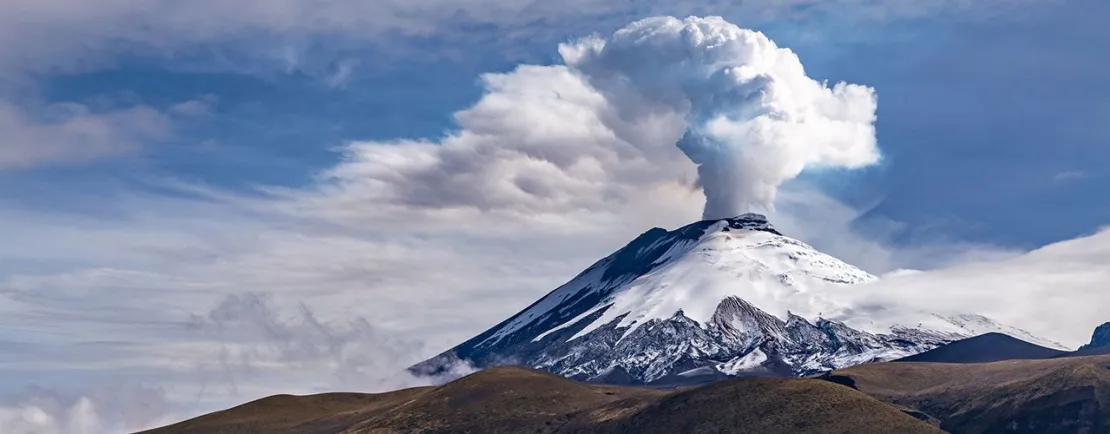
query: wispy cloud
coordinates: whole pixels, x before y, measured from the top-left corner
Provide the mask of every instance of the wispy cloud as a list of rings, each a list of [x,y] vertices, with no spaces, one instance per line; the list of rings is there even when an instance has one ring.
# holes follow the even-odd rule
[[[1062,183],[1080,179],[1084,178],[1088,175],[1085,172],[1077,170],[1070,170],[1057,173],[1053,177],[1053,181],[1060,183]]]
[[[206,94],[198,98],[174,104],[167,109],[170,113],[186,117],[200,118],[212,116],[215,108],[219,101],[218,95],[210,94]]]
[[[486,0],[482,1],[436,0],[417,2],[394,0],[367,2],[352,0],[289,0],[275,1],[253,0],[236,2],[234,6],[215,0],[183,2],[153,2],[138,0],[116,0],[93,5],[78,1],[44,2],[33,0],[5,0],[0,3],[7,12],[0,19],[0,72],[9,73],[14,70],[43,72],[83,70],[111,65],[122,52],[164,57],[192,53],[196,47],[240,47],[231,51],[263,54],[271,50],[258,49],[304,38],[329,37],[375,45],[384,50],[406,38],[464,39],[478,27],[494,28],[510,39],[525,40],[557,33],[555,40],[571,34],[621,26],[628,21],[652,14],[689,15],[717,14],[750,21],[741,23],[750,26],[777,19],[793,20],[826,13],[851,14],[870,21],[935,14],[951,14],[966,17],[998,14],[1000,5],[960,0],[925,2],[886,0],[873,2],[797,0],[784,1],[719,2],[683,1],[635,3],[594,0],[574,0],[556,5],[541,1]]]
[[[30,113],[10,103],[0,100],[0,169],[19,169],[47,163],[76,163],[135,151],[145,142],[163,139],[169,135],[171,127],[170,119],[164,114],[148,106],[136,106],[124,109],[108,111],[95,111],[88,106],[76,103],[52,104]]]
[[[0,98],[0,171],[27,169],[45,165],[77,164],[136,152],[146,145],[154,144],[172,137],[174,124],[178,119],[208,116],[217,100],[214,95],[206,95],[197,99],[176,103],[164,110],[143,104],[132,105],[120,108],[103,109],[77,102],[47,103],[18,103]]]

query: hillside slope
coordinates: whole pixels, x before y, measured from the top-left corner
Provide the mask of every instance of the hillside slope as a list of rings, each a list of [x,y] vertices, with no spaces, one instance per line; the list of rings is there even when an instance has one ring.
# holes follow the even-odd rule
[[[900,362],[972,363],[983,363],[1019,359],[1045,359],[1061,356],[1069,353],[1063,351],[1044,347],[1023,341],[1014,337],[999,333],[990,333],[961,340],[918,354],[896,360]]]
[[[938,429],[853,389],[813,379],[739,379],[672,393],[636,387],[604,386],[580,383],[540,371],[514,367],[500,367],[479,372],[439,387],[425,387],[380,394],[329,394],[306,396],[275,396],[150,431],[145,434],[240,434],[273,433],[321,434],[390,433],[624,433],[709,433],[724,432],[747,433],[939,433]]]
[[[916,409],[939,420],[943,429],[955,433],[1017,433],[1040,434],[1063,433],[1110,433],[1110,356],[1056,358],[1036,360],[1010,360],[990,363],[970,364],[905,362],[862,365],[836,371],[822,377],[828,380],[850,386],[886,402]]]

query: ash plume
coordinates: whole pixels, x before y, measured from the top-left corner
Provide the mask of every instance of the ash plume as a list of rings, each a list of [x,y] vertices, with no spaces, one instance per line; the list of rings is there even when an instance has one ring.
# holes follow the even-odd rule
[[[704,219],[734,216],[757,206],[772,210],[778,186],[809,168],[859,168],[879,161],[874,129],[876,98],[873,88],[841,82],[831,86],[808,77],[797,55],[790,50],[779,47],[762,33],[740,28],[717,17],[677,19],[669,16],[639,20],[615,32],[611,38],[591,37],[559,47],[567,66],[583,75],[618,111],[633,112],[643,105],[665,106],[684,115],[687,129],[676,144],[698,167],[698,183],[706,196]]]

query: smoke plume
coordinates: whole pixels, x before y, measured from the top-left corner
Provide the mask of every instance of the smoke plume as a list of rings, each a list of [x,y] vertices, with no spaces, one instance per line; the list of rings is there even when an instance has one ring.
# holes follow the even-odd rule
[[[778,186],[810,167],[856,168],[875,163],[879,158],[874,129],[876,98],[873,88],[840,82],[831,87],[808,77],[798,57],[788,49],[781,48],[761,33],[740,28],[717,17],[676,19],[672,17],[656,17],[635,22],[616,32],[608,41],[595,36],[559,47],[566,64],[584,76],[620,110],[633,111],[633,105],[663,105],[685,116],[686,130],[676,145],[698,166],[698,182],[707,198],[703,218],[730,217],[749,210],[754,204],[772,210]]]

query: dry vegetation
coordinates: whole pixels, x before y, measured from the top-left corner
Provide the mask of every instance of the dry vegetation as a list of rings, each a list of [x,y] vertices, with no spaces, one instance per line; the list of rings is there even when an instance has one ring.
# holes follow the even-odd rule
[[[149,434],[346,433],[615,433],[619,432],[654,433],[933,433],[939,432],[936,428],[850,388],[818,380],[752,379],[732,380],[700,388],[671,393],[642,388],[588,385],[530,369],[507,367],[483,371],[437,388],[427,387],[373,395],[359,394],[327,394],[299,397],[275,396],[152,431]]]
[[[1110,433],[1110,356],[1095,356],[1036,360],[1014,360],[978,364],[890,363],[858,366],[834,372],[829,378],[843,384],[849,384],[870,395],[889,403],[914,408],[940,420],[942,429],[955,433]]]

